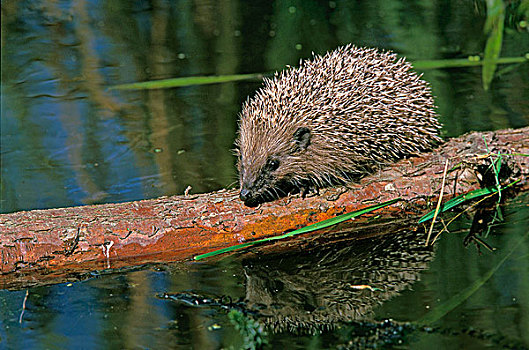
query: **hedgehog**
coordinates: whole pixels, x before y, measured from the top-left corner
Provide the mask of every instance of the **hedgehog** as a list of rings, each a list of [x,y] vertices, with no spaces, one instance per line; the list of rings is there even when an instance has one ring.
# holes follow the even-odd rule
[[[307,193],[311,190],[354,181],[396,160],[430,150],[441,141],[439,134],[441,126],[438,120],[430,87],[404,58],[398,58],[394,52],[346,45],[322,56],[314,55],[312,59],[301,61],[298,68],[291,67],[264,80],[264,86],[243,104],[239,117],[239,131],[235,142],[240,186],[240,198],[247,206],[253,206],[297,192]]]

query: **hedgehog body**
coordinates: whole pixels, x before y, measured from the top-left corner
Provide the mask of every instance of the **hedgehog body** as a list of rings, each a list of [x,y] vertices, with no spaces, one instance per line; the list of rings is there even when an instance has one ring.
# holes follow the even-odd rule
[[[264,81],[264,86],[250,99],[244,103],[240,117],[238,138],[236,143],[239,159],[238,163],[241,199],[248,205],[254,205],[280,197],[299,189],[314,187],[319,188],[356,179],[392,161],[432,149],[440,140],[439,133],[440,125],[437,119],[432,95],[428,84],[412,71],[409,63],[392,53],[347,45],[328,53],[302,62],[298,68],[290,68]]]

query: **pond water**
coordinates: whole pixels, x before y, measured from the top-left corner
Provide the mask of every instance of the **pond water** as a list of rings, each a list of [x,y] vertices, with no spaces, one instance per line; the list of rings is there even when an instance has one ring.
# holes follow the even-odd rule
[[[194,194],[237,185],[237,176],[232,152],[240,106],[261,85],[257,80],[156,90],[126,91],[108,90],[112,85],[174,77],[250,73],[269,73],[347,43],[393,50],[412,61],[457,58],[483,54],[486,43],[487,5],[482,1],[455,2],[437,1],[225,1],[6,1],[2,1],[1,212],[127,201],[182,193],[190,185]],[[475,218],[463,215],[450,226],[450,233],[442,235],[433,249],[425,249],[416,233],[403,231],[358,241],[348,235],[322,239],[317,245],[309,242],[287,254],[239,254],[210,263],[190,263],[150,266],[109,274],[96,274],[80,282],[37,287],[18,291],[0,290],[0,348],[240,348],[264,340],[269,348],[349,348],[388,345],[416,348],[529,348],[529,239],[529,196],[523,195],[509,199],[502,209],[502,221],[494,220],[486,237],[466,239]],[[432,69],[420,71],[431,84],[446,138],[470,131],[523,127],[529,124],[529,64],[499,65],[489,89],[484,89],[481,67]],[[521,57],[529,51],[528,17],[519,1],[488,1],[505,12],[501,57]],[[352,290],[365,277],[383,290]],[[423,320],[435,320],[428,327],[418,326]],[[496,249],[490,252],[479,240]]]

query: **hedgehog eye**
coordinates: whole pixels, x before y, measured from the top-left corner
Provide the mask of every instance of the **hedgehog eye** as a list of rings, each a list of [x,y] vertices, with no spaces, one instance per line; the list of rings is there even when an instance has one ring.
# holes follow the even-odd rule
[[[265,167],[266,170],[269,171],[274,171],[279,168],[280,162],[277,158],[273,158],[269,157],[266,162]]]

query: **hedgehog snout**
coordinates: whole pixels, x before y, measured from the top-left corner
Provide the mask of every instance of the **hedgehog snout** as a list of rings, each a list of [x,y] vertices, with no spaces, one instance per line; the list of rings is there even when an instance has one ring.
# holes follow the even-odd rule
[[[243,175],[241,178],[240,183],[240,188],[239,197],[244,203],[251,201],[255,196],[255,179]]]
[[[242,187],[239,193],[239,196],[241,200],[242,201],[248,206],[252,207],[256,206],[263,201],[262,200],[262,199],[258,193],[253,189],[251,187],[249,188]]]
[[[273,168],[278,166],[278,161],[273,161],[271,162],[267,162],[267,165],[263,167],[255,177],[250,174],[245,174],[241,177],[239,197],[246,205],[253,206],[257,204],[261,201],[261,197],[266,193],[269,188],[273,187],[274,177],[271,173],[273,172]]]
[[[248,201],[250,199],[250,195],[251,193],[248,189],[244,188],[242,188],[239,195],[240,199],[244,202]]]

